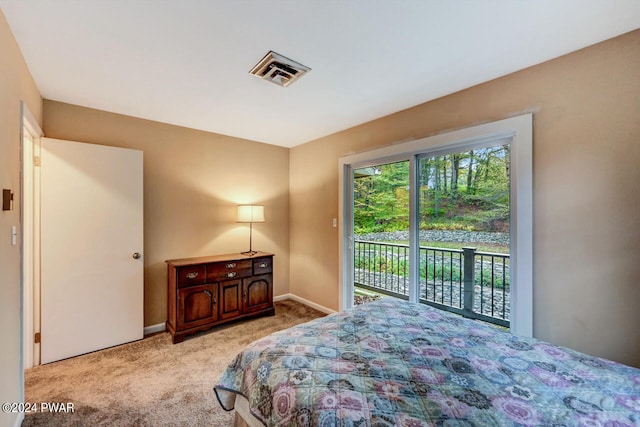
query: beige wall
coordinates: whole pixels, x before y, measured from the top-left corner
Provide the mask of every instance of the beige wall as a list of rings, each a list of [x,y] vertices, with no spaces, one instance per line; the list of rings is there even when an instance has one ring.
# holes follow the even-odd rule
[[[0,211],[0,325],[2,332],[2,345],[0,349],[0,402],[20,402],[22,383],[20,360],[21,320],[20,303],[21,293],[20,276],[20,245],[11,245],[10,231],[12,226],[17,226],[20,231],[20,164],[21,143],[20,138],[20,101],[24,101],[36,119],[40,121],[42,110],[42,100],[2,12],[0,10],[0,56],[1,60],[0,73],[0,187],[14,190],[14,207],[12,211]],[[10,426],[14,424],[18,414],[0,413],[0,426]]]
[[[331,227],[331,220],[338,216],[338,157],[409,139],[415,139],[529,112],[534,112],[534,334],[539,338],[633,365],[640,365],[640,220],[640,35],[639,30],[534,67],[294,148],[290,154],[291,254],[291,292],[327,307],[338,309],[338,230]]]
[[[166,322],[167,289],[165,260],[169,259],[237,252],[249,249],[249,226],[235,222],[236,204],[257,203],[265,205],[266,223],[253,225],[253,248],[274,253],[274,295],[289,293],[289,150],[284,148],[76,106],[45,100],[43,130],[48,137],[136,149],[144,151],[144,200],[145,326]]]

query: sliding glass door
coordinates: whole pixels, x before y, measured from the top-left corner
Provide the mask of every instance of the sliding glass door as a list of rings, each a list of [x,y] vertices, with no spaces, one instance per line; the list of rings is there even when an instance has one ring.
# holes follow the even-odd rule
[[[358,287],[401,298],[509,327],[513,333],[531,337],[533,331],[532,230],[532,114],[510,118],[339,158],[339,284],[339,309],[350,308],[354,303],[354,290]]]
[[[431,305],[441,309],[508,327],[510,311],[510,217],[511,159],[510,138],[497,139],[414,153],[404,157],[351,165],[350,174],[352,225],[350,245],[353,277],[353,304],[361,304],[385,295]]]

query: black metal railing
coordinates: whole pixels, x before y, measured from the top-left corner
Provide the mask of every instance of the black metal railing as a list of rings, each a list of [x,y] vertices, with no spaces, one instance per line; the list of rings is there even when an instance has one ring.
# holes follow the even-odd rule
[[[509,327],[510,290],[509,254],[482,252],[470,247],[454,249],[419,247],[419,273],[420,301],[443,309],[503,326]],[[354,269],[356,286],[400,298],[409,299],[409,246],[401,244],[354,240]]]

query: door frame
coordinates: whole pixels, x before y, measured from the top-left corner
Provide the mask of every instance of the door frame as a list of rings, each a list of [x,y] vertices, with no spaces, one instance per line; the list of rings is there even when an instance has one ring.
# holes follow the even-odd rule
[[[38,259],[39,252],[36,225],[39,221],[37,217],[39,210],[36,205],[39,198],[39,178],[37,169],[35,165],[35,158],[39,156],[40,138],[44,135],[42,129],[24,101],[20,102],[21,117],[20,135],[21,145],[21,195],[20,199],[21,219],[21,276],[22,340],[21,344],[22,352],[21,368],[22,382],[24,386],[24,369],[39,365],[39,345],[34,343],[34,334],[39,331],[39,307],[35,300],[39,300],[38,274],[39,276]],[[30,134],[31,140],[26,139],[26,133]]]
[[[532,145],[533,115],[529,113],[497,121],[474,126],[429,137],[338,158],[339,190],[339,219],[338,223],[339,241],[339,280],[338,284],[339,310],[347,309],[353,305],[353,214],[353,206],[350,202],[353,194],[352,169],[373,163],[387,163],[391,160],[413,158],[410,168],[411,177],[410,210],[411,219],[410,240],[411,251],[410,260],[411,269],[417,269],[417,246],[415,224],[417,219],[415,180],[415,158],[422,153],[434,153],[459,149],[501,139],[509,139],[511,144],[511,212],[510,217],[511,229],[510,238],[512,277],[511,283],[515,284],[511,289],[511,332],[525,336],[533,337],[533,237],[532,233],[533,221],[533,192]],[[410,301],[417,301],[417,295],[411,294]]]

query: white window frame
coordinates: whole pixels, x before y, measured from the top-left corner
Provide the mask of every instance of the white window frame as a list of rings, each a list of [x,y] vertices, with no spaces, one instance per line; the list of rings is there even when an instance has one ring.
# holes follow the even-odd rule
[[[510,329],[512,333],[529,337],[533,336],[533,172],[532,164],[533,117],[531,113],[474,126],[413,141],[386,146],[381,148],[338,158],[339,190],[339,279],[338,286],[340,311],[353,305],[353,217],[353,207],[350,202],[353,192],[351,175],[354,169],[368,165],[409,159],[411,177],[410,214],[412,219],[417,217],[415,186],[415,161],[418,156],[459,149],[501,139],[509,139],[511,148],[511,211],[510,215],[511,235],[510,246],[511,262],[511,285]],[[410,260],[411,268],[418,268],[415,258],[417,243],[414,219],[410,231],[410,244],[413,255]],[[410,294],[410,301],[418,301],[417,295]]]

